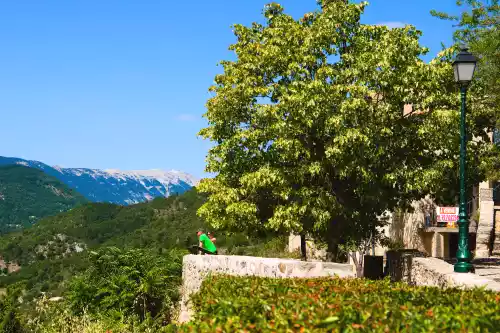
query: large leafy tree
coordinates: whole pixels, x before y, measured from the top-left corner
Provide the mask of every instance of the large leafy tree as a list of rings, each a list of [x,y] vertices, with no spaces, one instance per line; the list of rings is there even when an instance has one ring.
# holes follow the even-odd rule
[[[454,49],[445,51],[429,65],[420,59],[429,50],[419,45],[420,32],[411,26],[399,29],[360,24],[360,19],[366,4],[349,4],[344,1],[324,1],[316,12],[305,14],[299,21],[286,14],[279,4],[269,4],[265,10],[266,24],[234,25],[237,42],[229,48],[236,53],[236,61],[222,61],[224,72],[215,78],[215,85],[209,89],[215,94],[208,100],[206,117],[210,125],[201,131],[202,136],[216,142],[207,157],[207,172],[217,173],[214,179],[205,179],[199,186],[200,191],[209,193],[209,200],[197,211],[215,228],[256,230],[269,229],[285,232],[309,233],[328,242],[331,252],[341,243],[357,242],[369,238],[382,222],[380,215],[428,194],[439,196],[444,195],[440,185],[445,181],[453,185],[457,178],[458,146],[458,101],[450,61]],[[485,139],[484,109],[480,108],[470,120],[471,135]],[[485,154],[487,147],[481,139],[469,147],[471,161]],[[475,179],[483,177],[479,167],[470,174]]]

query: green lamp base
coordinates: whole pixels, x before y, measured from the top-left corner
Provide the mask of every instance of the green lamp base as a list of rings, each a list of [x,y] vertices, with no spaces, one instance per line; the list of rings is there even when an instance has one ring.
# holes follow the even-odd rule
[[[454,265],[454,271],[460,273],[472,273],[475,271],[474,267],[471,263],[467,262],[459,262]]]

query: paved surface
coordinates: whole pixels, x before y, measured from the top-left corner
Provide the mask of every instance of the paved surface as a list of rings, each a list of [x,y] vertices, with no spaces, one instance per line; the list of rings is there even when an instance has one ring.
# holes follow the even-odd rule
[[[479,259],[475,259],[473,262],[476,271],[474,272],[478,275],[482,276],[487,277],[497,282],[500,282],[500,257],[489,257],[491,258]],[[455,264],[457,259],[452,259],[450,260],[445,260],[451,264]]]
[[[473,262],[476,270],[476,274],[492,279],[500,283],[500,257],[491,257],[493,258],[481,259],[477,259]]]

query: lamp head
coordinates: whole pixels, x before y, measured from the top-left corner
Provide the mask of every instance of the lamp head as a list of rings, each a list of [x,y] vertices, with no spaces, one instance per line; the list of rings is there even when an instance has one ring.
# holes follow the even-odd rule
[[[457,56],[453,64],[455,80],[458,83],[462,85],[468,85],[472,80],[475,70],[477,62],[477,58],[473,54],[469,52],[466,46],[462,45],[460,51]]]

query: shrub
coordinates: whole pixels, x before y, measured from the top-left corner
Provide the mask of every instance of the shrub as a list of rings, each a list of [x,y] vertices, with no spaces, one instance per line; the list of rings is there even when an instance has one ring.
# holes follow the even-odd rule
[[[123,317],[136,318],[141,322],[151,317],[163,321],[169,321],[172,305],[178,301],[178,288],[181,282],[182,262],[182,256],[184,252],[173,250],[161,256],[155,255],[148,251],[136,249],[126,251],[113,247],[90,253],[91,265],[85,273],[71,280],[66,296],[70,307],[76,315],[82,314],[84,308],[92,315],[102,315],[119,320]]]
[[[102,333],[106,332],[121,333],[150,333],[160,331],[160,327],[157,323],[150,321],[141,323],[123,318],[118,321],[108,317],[104,314],[99,316],[91,315],[85,311],[80,315],[74,315],[70,309],[64,303],[58,302],[51,302],[47,297],[43,297],[36,300],[36,305],[32,312],[25,322],[25,332],[62,333]]]
[[[170,332],[332,332],[349,332],[353,331],[376,332],[432,332],[441,331],[464,332],[495,332],[500,326],[500,294],[479,289],[468,290],[450,289],[441,289],[434,287],[416,287],[403,284],[392,284],[388,281],[371,281],[360,279],[321,278],[315,279],[276,279],[252,277],[239,277],[215,276],[205,280],[199,292],[192,297],[196,313],[194,320],[190,323],[177,327],[169,327]]]

